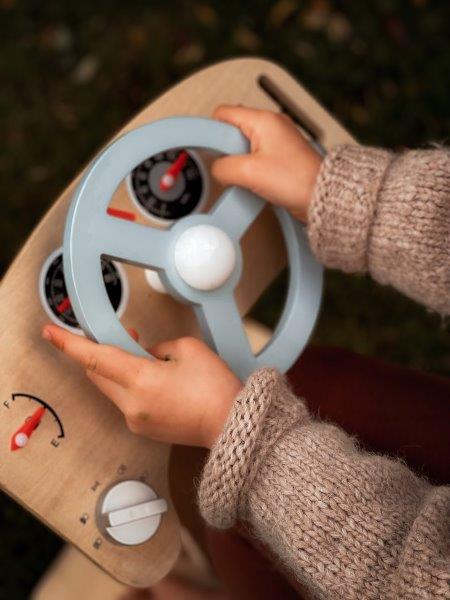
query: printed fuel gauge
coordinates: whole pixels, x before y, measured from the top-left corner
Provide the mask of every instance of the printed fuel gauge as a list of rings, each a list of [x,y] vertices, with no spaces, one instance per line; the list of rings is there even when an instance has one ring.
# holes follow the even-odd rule
[[[64,429],[61,419],[53,408],[46,402],[37,396],[21,392],[11,394],[11,398],[3,402],[3,408],[11,412],[11,422],[12,424],[9,445],[11,451],[16,451],[27,447],[33,435],[38,435],[45,438],[49,444],[56,448],[58,447],[65,436]]]

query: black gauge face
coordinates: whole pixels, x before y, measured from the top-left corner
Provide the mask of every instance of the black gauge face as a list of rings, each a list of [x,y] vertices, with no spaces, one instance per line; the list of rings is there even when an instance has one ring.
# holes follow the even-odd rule
[[[183,150],[171,150],[153,156],[138,165],[131,173],[129,177],[129,183],[131,195],[138,205],[146,214],[159,219],[170,221],[177,220],[197,210],[202,203],[206,193],[206,184],[203,168],[198,157],[191,152]],[[175,165],[175,174],[172,178],[170,187],[162,187],[161,182],[165,176],[169,175]]]
[[[62,254],[59,250],[44,266],[44,272],[42,276],[41,294],[43,294],[43,301],[46,307],[59,322],[70,328],[79,329],[79,325],[71,306],[67,291],[64,276]],[[102,258],[101,263],[103,279],[108,295],[110,301],[115,311],[118,310],[122,302],[124,291],[124,283],[117,267],[111,260]]]

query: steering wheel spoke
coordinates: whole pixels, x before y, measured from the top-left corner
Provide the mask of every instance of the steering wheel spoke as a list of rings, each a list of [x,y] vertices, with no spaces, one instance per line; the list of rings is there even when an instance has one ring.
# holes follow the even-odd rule
[[[107,222],[102,219],[101,224],[97,227],[95,241],[102,254],[110,258],[131,264],[152,269],[164,269],[166,262],[166,247],[168,240],[168,234],[165,230],[154,228],[106,215],[104,218]],[[131,239],[133,243],[129,244]]]
[[[258,367],[257,360],[252,351],[243,325],[241,317],[232,292],[228,294],[212,294],[201,304],[194,307],[195,312],[200,324],[205,340],[228,364],[241,379],[245,379],[248,375]]]
[[[211,214],[220,222],[220,226],[236,241],[240,240],[261,212],[265,205],[264,200],[249,191],[239,187],[231,187],[225,191],[212,209]]]

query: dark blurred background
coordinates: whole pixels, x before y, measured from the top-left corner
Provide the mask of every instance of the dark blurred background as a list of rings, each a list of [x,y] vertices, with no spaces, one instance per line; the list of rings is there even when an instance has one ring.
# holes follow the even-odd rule
[[[445,143],[449,137],[448,78],[450,71],[449,0],[377,0],[368,2],[313,0],[226,0],[105,1],[81,0],[0,0],[0,174],[3,214],[0,224],[0,268],[3,272],[52,201],[93,154],[134,113],[169,86],[199,68],[230,57],[257,55],[273,59],[291,71],[361,142],[395,148],[424,146],[431,142]],[[328,273],[322,316],[313,340],[318,343],[334,344],[416,368],[443,374],[450,373],[450,341],[444,322],[391,290],[377,285],[367,278]],[[0,499],[0,600],[25,598],[58,549],[60,541],[3,495]],[[257,316],[271,325],[277,313],[282,289],[279,284],[257,307]]]

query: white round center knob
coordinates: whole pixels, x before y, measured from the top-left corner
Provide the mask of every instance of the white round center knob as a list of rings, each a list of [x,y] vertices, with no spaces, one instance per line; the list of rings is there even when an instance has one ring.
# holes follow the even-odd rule
[[[118,543],[131,546],[144,543],[154,535],[160,526],[163,514],[168,511],[168,504],[164,498],[158,498],[154,490],[146,483],[135,480],[126,480],[113,485],[101,499],[98,512],[99,527]]]
[[[212,225],[200,224],[191,227],[182,233],[176,242],[174,258],[177,271],[184,281],[193,288],[206,291],[216,289],[225,283],[232,273],[236,264],[236,254],[234,246],[228,235],[221,229]]]

